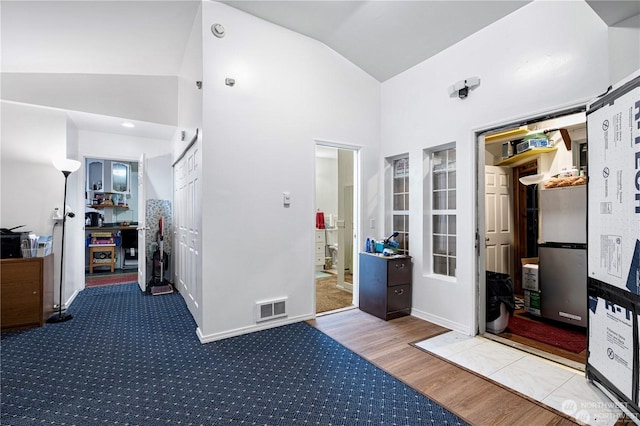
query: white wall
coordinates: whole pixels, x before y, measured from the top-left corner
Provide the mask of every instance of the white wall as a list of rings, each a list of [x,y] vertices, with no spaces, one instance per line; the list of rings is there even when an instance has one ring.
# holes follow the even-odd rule
[[[333,158],[323,157],[316,157],[316,209],[324,213],[326,222],[329,223],[329,215],[333,215],[334,221],[338,215],[338,166],[337,157]]]
[[[20,225],[26,225],[15,231],[30,231],[38,235],[53,235],[55,300],[59,298],[59,276],[61,232],[61,226],[54,227],[52,216],[54,208],[63,209],[64,185],[64,175],[53,166],[52,161],[54,157],[62,158],[73,157],[74,153],[67,150],[67,120],[65,112],[46,108],[2,102],[1,118],[0,167],[1,180],[0,197],[0,227],[10,228]],[[73,293],[74,279],[73,269],[67,268],[65,282],[70,282],[64,289],[65,295],[69,296]],[[67,230],[65,238],[65,255],[68,258],[75,255],[73,245],[66,245],[73,237],[73,230]],[[77,172],[69,176],[68,185],[70,191],[74,188]],[[67,194],[68,201],[74,200],[74,194]],[[75,219],[70,219],[67,224],[73,223]],[[74,149],[73,138],[70,145]]]
[[[197,128],[201,133],[202,129],[202,90],[197,87],[196,82],[203,80],[203,59],[202,40],[203,36],[202,19],[202,11],[200,6],[196,14],[192,29],[186,47],[178,78],[178,132],[185,131],[185,139],[182,141],[178,134],[174,139],[174,143],[173,160],[177,159],[184,151],[188,144],[193,138]]]
[[[361,147],[362,178],[364,183],[374,182],[373,186],[365,187],[366,192],[376,193],[378,189],[375,184],[379,154],[379,83],[352,64],[322,44],[219,3],[208,2],[203,4],[204,99],[203,104],[203,239],[202,258],[203,318],[198,330],[204,342],[283,323],[278,321],[256,325],[255,305],[257,301],[287,296],[288,322],[313,317],[314,311],[315,139]],[[224,25],[227,35],[220,40],[208,30],[214,22]],[[375,199],[364,198],[363,219],[376,211]],[[285,208],[282,202],[282,191],[290,191],[292,198],[291,207]],[[236,79],[235,87],[225,86],[225,77]]]
[[[636,15],[609,28],[609,62],[610,84],[613,85],[624,79],[640,68],[640,15]]]
[[[453,329],[474,335],[476,324],[475,288],[476,284],[475,217],[475,131],[597,95],[605,90],[608,84],[607,27],[585,2],[533,2],[432,58],[382,84],[382,156],[389,157],[409,151],[411,164],[410,193],[411,253],[414,261],[413,314]],[[457,143],[457,259],[457,277],[453,281],[429,275],[430,265],[423,264],[423,238],[429,238],[423,231],[423,151],[451,142]],[[447,87],[470,76],[479,76],[482,82],[466,99],[448,98]],[[543,22],[544,31],[528,30]]]
[[[172,76],[125,75],[82,74],[3,73],[0,77],[2,84],[2,99],[18,102],[55,107],[75,111],[79,111],[168,125],[177,125],[177,107],[178,79]]]

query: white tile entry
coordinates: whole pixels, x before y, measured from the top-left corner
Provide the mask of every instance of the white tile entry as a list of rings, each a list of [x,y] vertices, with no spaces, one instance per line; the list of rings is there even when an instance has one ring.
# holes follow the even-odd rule
[[[417,343],[417,346],[534,399],[589,425],[605,426],[614,425],[623,412],[598,388],[587,380],[582,372],[479,336],[471,337],[455,331],[451,331]]]

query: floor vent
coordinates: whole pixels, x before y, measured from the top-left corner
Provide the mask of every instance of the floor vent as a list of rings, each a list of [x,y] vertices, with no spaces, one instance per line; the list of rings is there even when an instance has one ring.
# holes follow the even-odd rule
[[[274,300],[269,301],[257,302],[257,322],[264,321],[286,316],[286,298]]]

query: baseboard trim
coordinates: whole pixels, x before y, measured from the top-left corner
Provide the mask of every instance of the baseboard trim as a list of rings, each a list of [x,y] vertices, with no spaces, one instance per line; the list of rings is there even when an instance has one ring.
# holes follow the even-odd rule
[[[442,317],[438,316],[413,308],[411,311],[411,315],[423,320],[427,321],[446,328],[455,331],[471,336],[476,334],[470,331],[467,325],[454,322]]]
[[[208,343],[224,339],[254,332],[268,329],[303,321],[310,320],[315,318],[315,314],[310,314],[306,315],[302,315],[294,317],[289,317],[249,326],[207,335],[203,335],[201,328],[199,326],[196,331],[198,338],[202,344]]]

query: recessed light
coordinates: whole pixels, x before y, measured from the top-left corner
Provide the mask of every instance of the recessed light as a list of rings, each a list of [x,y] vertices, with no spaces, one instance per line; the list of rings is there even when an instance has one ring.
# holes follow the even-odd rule
[[[129,122],[125,122],[121,123],[123,127],[129,128],[133,128],[136,126],[133,123]]]

